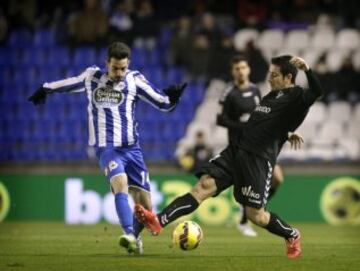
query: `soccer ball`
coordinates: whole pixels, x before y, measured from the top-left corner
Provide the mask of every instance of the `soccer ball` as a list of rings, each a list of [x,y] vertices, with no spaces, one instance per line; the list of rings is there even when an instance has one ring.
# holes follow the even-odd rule
[[[174,247],[175,246],[183,250],[192,250],[198,247],[201,242],[203,238],[203,233],[201,227],[196,223],[192,221],[184,221],[176,226],[176,227],[172,235]]]

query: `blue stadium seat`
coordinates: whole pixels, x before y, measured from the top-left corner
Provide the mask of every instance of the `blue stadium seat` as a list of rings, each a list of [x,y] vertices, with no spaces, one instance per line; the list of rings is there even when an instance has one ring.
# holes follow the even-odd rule
[[[100,48],[97,53],[97,58],[95,63],[94,64],[100,67],[103,67],[105,62],[107,59],[107,48]]]
[[[133,48],[132,51],[131,62],[132,60],[131,66],[132,64],[133,69],[141,69],[147,66],[147,50],[143,48]]]
[[[50,47],[54,45],[55,45],[55,33],[49,29],[38,29],[35,33],[33,43],[34,46],[39,48]]]
[[[172,37],[172,31],[170,27],[163,27],[161,30],[160,36],[159,39],[159,44],[163,47],[164,47],[168,48],[170,44]]]
[[[10,47],[3,46],[5,47],[0,47],[0,67],[3,68],[8,68],[11,63],[11,58],[8,56],[11,56],[11,51],[12,51]]]
[[[19,48],[13,47],[9,52],[9,66],[10,64],[13,68],[17,68],[21,66],[22,64],[22,60],[23,52],[24,50]]]
[[[62,73],[61,69],[55,66],[51,69],[46,68],[42,68],[38,70],[38,74],[42,81],[45,82],[50,82],[62,79]]]
[[[48,54],[47,64],[46,65],[50,67],[61,67],[59,68],[68,67],[69,64],[70,66],[70,53],[68,48],[62,47],[53,47],[49,49]]]
[[[170,67],[168,70],[167,74],[167,78],[168,82],[172,82],[172,84],[176,83],[180,83],[184,81],[185,73],[183,69],[179,67]]]
[[[73,58],[73,65],[84,68],[94,65],[97,62],[96,53],[95,49],[90,47],[80,47],[75,50]]]
[[[19,29],[11,32],[8,41],[8,45],[15,48],[25,48],[29,46],[29,44],[32,44],[33,37],[31,32],[29,30],[25,29]]]
[[[46,49],[41,48],[29,47],[23,50],[22,59],[21,61],[22,67],[43,67],[46,63],[47,58],[46,60],[47,53]]]

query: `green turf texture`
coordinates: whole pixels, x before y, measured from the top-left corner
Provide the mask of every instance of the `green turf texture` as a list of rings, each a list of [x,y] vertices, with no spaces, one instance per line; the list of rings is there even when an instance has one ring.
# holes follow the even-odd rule
[[[117,226],[102,224],[94,226],[69,226],[59,223],[50,223],[14,222],[0,224],[0,271],[9,270],[103,270],[145,271],[162,270],[182,271],[197,270],[242,270],[246,271],[267,270],[318,270],[347,270],[360,270],[360,227],[334,227],[323,224],[294,224],[302,231],[303,254],[301,258],[296,260],[290,260],[286,258],[283,240],[261,229],[257,228],[259,234],[257,238],[244,237],[239,234],[235,227],[210,227],[202,226],[205,235],[203,243],[194,251],[182,251],[171,247],[171,232],[175,226],[169,226],[159,237],[151,237],[148,232],[143,232],[145,253],[141,256],[130,256],[116,244],[120,231]]]

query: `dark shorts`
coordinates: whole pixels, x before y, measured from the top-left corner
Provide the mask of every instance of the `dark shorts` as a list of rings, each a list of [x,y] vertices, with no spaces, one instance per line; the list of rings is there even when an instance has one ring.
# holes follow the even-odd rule
[[[199,179],[202,175],[207,174],[214,178],[217,188],[216,196],[223,191],[233,185],[234,187],[234,196],[237,202],[246,206],[257,208],[261,208],[266,206],[272,179],[273,164],[265,158],[239,148],[230,145],[223,151],[212,159],[195,173]]]

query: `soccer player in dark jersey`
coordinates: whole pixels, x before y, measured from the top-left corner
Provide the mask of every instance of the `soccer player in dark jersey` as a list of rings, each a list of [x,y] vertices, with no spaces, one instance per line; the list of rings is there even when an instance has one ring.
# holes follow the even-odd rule
[[[242,131],[244,123],[248,121],[250,114],[260,102],[261,98],[261,93],[255,84],[251,83],[249,78],[251,70],[245,57],[241,55],[234,55],[231,61],[231,72],[233,80],[226,89],[219,102],[222,108],[221,112],[217,117],[217,124],[228,129],[228,133],[229,143],[236,142],[237,138]],[[240,220],[237,226],[238,230],[244,235],[253,237],[258,235],[252,227],[247,218],[246,213],[244,210],[240,214]],[[277,188],[283,183],[284,178],[280,165],[276,164],[274,168],[270,191],[269,192],[269,199],[273,196]],[[298,135],[290,135],[294,137]]]
[[[286,253],[289,258],[296,258],[301,255],[300,232],[288,224],[276,214],[266,209],[271,183],[272,174],[276,159],[283,145],[286,141],[288,133],[296,130],[304,120],[311,106],[323,93],[321,86],[306,62],[301,58],[288,55],[272,58],[269,70],[269,82],[271,86],[271,92],[262,99],[244,126],[243,132],[235,144],[230,144],[227,148],[214,158],[197,173],[199,180],[189,193],[177,198],[158,214],[154,214],[140,205],[135,205],[135,213],[140,222],[154,234],[159,234],[163,227],[180,217],[190,213],[197,209],[200,204],[209,197],[215,196],[228,187],[234,185],[234,196],[237,202],[244,205],[248,219],[257,225],[266,229],[270,232],[285,239]],[[308,90],[294,84],[298,69],[305,72],[309,86]]]

